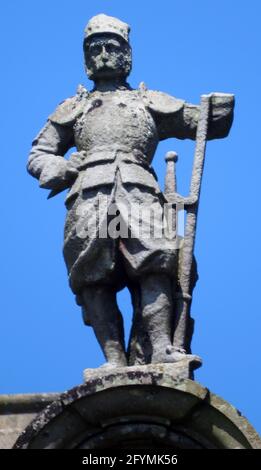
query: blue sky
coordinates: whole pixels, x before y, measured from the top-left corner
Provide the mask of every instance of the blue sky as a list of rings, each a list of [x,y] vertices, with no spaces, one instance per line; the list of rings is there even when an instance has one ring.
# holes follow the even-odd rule
[[[130,83],[134,88],[143,80],[149,88],[160,90],[198,104],[201,94],[216,91],[236,94],[235,120],[229,138],[208,143],[196,246],[200,279],[195,290],[192,313],[196,321],[192,350],[203,358],[203,367],[196,373],[196,379],[241,410],[256,428],[261,432],[260,389],[260,190],[259,112],[260,90],[260,2],[253,0],[246,2],[222,0],[215,2],[204,0],[123,2],[118,0],[89,2],[81,0],[48,0],[41,2],[11,1],[2,5],[1,26],[1,132],[2,136],[1,189],[1,266],[0,393],[63,391],[81,382],[83,368],[99,366],[104,361],[91,329],[83,325],[80,312],[68,287],[66,272],[62,256],[63,224],[65,215],[64,194],[47,201],[47,191],[38,189],[37,181],[27,175],[25,168],[31,141],[59,102],[74,94],[79,83],[91,86],[84,73],[82,50],[83,29],[91,16],[101,12],[116,16],[130,24],[134,63]],[[160,144],[154,162],[154,167],[162,184],[165,172],[164,153],[170,149],[179,153],[178,174],[179,191],[186,196],[188,191],[194,146],[192,142],[170,140]],[[118,298],[128,327],[130,323],[131,309],[127,293],[123,291]]]

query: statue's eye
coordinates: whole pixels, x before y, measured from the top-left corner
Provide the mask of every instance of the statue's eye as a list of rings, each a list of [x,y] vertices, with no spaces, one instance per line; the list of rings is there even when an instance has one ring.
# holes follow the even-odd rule
[[[89,50],[90,54],[95,56],[99,55],[102,51],[102,46],[100,45],[93,45],[95,46],[91,46]]]
[[[107,52],[116,52],[120,50],[120,46],[115,44],[110,43],[106,45],[106,48]]]

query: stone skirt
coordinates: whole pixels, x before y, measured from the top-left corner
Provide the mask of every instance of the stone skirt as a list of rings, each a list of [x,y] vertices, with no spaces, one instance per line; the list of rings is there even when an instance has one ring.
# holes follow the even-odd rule
[[[68,271],[70,286],[75,294],[79,294],[84,286],[99,284],[108,284],[119,290],[128,285],[128,280],[135,281],[146,273],[173,273],[177,256],[177,251],[175,241],[175,234],[169,232],[169,227],[164,211],[164,199],[162,194],[156,193],[151,188],[128,184],[123,184],[118,175],[114,184],[85,190],[67,205],[68,212],[65,225],[64,244],[64,256]]]

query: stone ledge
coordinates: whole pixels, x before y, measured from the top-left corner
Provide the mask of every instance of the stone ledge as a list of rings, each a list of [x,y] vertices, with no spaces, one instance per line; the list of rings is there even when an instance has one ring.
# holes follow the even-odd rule
[[[112,375],[116,375],[118,380],[125,380],[125,377],[130,377],[134,376],[141,379],[141,384],[145,380],[150,384],[152,377],[154,382],[157,375],[157,382],[159,385],[164,376],[164,381],[168,376],[172,383],[177,383],[185,379],[190,379],[193,375],[193,371],[201,366],[201,359],[197,356],[190,355],[175,363],[152,364],[142,365],[137,365],[125,367],[110,368],[102,367],[94,369],[92,368],[85,369],[83,373],[84,382],[88,383],[91,380],[101,376],[106,377]]]
[[[38,412],[60,397],[60,393],[40,393],[38,394],[18,394],[12,395],[10,394],[0,395],[0,415],[6,412],[10,414],[10,413],[21,412]]]
[[[60,394],[56,393],[45,393],[41,394],[32,394],[0,395],[0,449],[9,449],[12,447],[19,435],[39,413],[55,400],[59,399]]]

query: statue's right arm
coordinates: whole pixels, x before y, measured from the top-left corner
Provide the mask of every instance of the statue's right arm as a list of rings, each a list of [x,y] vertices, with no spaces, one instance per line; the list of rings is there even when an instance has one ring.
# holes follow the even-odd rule
[[[67,160],[63,158],[65,154],[74,144],[72,126],[66,126],[53,122],[49,119],[46,124],[34,140],[32,146],[27,165],[28,172],[34,177],[38,179],[40,187],[54,190],[58,188],[62,185],[66,186],[67,181],[69,186],[73,177],[77,176],[77,170],[71,167]]]
[[[161,92],[147,90],[145,93],[145,98],[147,106],[151,111],[156,123],[160,141],[168,138],[189,139],[196,140],[197,128],[200,110],[199,105],[194,105]],[[212,93],[211,97],[208,136],[208,140],[227,137],[233,121],[234,95],[230,94],[216,93]]]
[[[49,118],[46,124],[34,140],[32,146],[27,165],[28,172],[33,176],[39,180],[40,187],[56,191],[70,186],[78,174],[76,168],[67,160],[63,158],[67,151],[71,148],[75,146],[73,128],[77,118],[81,115],[88,96],[87,90],[81,85],[79,85],[75,96],[67,99],[60,104]]]

